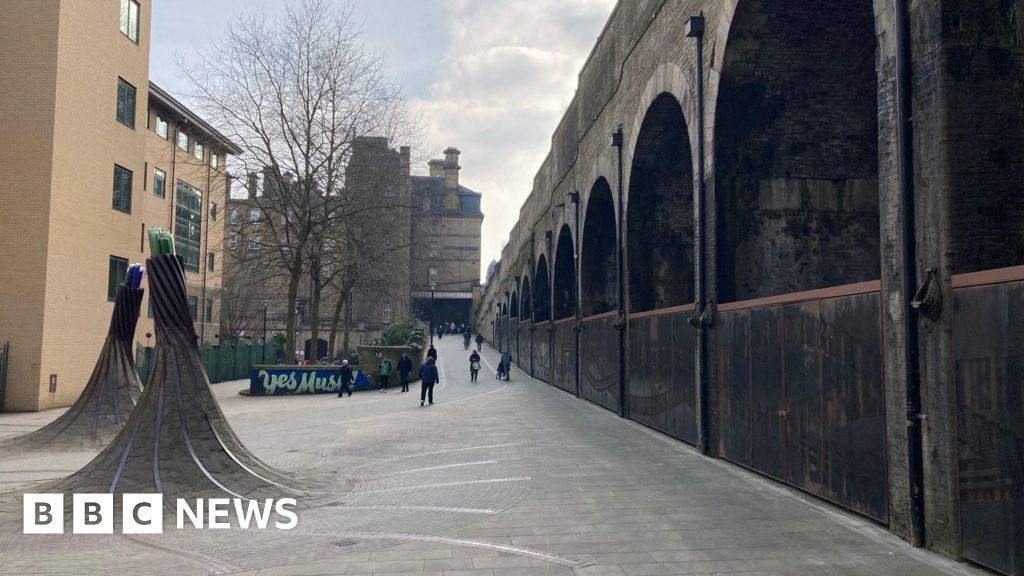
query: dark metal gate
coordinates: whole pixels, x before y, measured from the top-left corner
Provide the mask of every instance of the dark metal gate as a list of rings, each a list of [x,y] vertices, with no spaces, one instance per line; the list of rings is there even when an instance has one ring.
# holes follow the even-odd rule
[[[7,376],[10,360],[10,345],[7,341],[0,349],[0,412],[4,412],[6,407]]]
[[[686,321],[693,305],[659,310],[629,315],[628,401],[630,418],[638,422],[689,443],[697,443],[696,411],[696,379],[695,366],[696,330]]]
[[[619,411],[618,344],[619,333],[613,325],[618,313],[615,311],[583,319],[580,334],[580,396],[615,412]]]
[[[551,383],[562,389],[575,394],[576,390],[575,374],[576,350],[575,334],[573,327],[575,319],[571,317],[554,322],[552,359],[551,366],[552,379]]]
[[[953,326],[957,412],[959,487],[962,555],[976,562],[1007,574],[1024,575],[1024,266],[957,276],[953,278],[954,302]]]
[[[543,322],[540,326],[536,326],[533,335],[532,349],[533,377],[547,383],[551,383],[550,369],[551,371],[551,362],[550,343],[551,333],[547,330],[550,325],[548,322]]]
[[[531,365],[532,358],[531,333],[532,324],[528,322],[520,322],[518,326],[518,336],[516,362],[519,368],[532,374]]]
[[[717,324],[719,455],[885,523],[888,519],[881,323],[880,283],[876,281],[719,306]]]

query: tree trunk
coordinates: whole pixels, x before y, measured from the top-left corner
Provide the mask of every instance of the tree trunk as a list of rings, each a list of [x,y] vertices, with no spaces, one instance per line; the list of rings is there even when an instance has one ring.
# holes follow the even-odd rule
[[[295,352],[296,340],[296,307],[298,287],[300,280],[300,275],[294,273],[289,280],[286,328],[286,332],[285,336],[286,340],[283,357],[286,363],[292,365],[296,364]]]
[[[349,347],[351,324],[351,292],[349,292],[344,296],[345,306],[345,321],[344,326],[343,347],[346,355],[350,353]]]
[[[320,360],[319,348],[318,344],[319,338],[320,306],[321,294],[322,291],[319,282],[318,272],[314,270],[312,278],[311,327],[310,350],[311,355],[314,356],[313,360],[317,362]]]
[[[338,356],[339,352],[336,348],[338,330],[345,297],[344,295],[339,295],[336,302],[333,313],[329,338],[329,352],[333,355]]]

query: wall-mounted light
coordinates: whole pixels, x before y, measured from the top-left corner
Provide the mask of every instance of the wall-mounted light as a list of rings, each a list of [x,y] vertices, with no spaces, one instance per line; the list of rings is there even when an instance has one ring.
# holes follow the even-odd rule
[[[623,129],[621,123],[616,129],[616,131],[611,134],[611,146],[618,148],[621,148],[623,144]]]

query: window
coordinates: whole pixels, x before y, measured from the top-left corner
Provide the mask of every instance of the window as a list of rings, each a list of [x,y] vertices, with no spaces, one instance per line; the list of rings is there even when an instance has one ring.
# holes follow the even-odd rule
[[[120,31],[132,41],[138,44],[139,38],[139,21],[140,5],[137,0],[121,0],[120,9]]]
[[[198,317],[198,297],[194,296],[189,296],[189,307],[191,318],[193,322],[197,321]]]
[[[175,205],[175,226],[174,233],[177,254],[182,258],[184,269],[194,272],[199,272],[200,266],[201,216],[202,192],[196,188],[180,180],[177,183]]]
[[[422,203],[422,211],[427,212],[431,211],[431,198],[428,196],[424,196]]]
[[[431,232],[434,233],[438,233],[439,231],[439,224],[436,220],[431,222]]]
[[[214,271],[215,263],[215,256],[213,252],[208,252],[207,257],[207,271]]]
[[[383,305],[383,324],[390,324],[392,321],[392,306],[390,300],[386,300]]]
[[[439,253],[439,244],[437,240],[432,240],[430,243],[429,256],[433,258],[438,257]]]
[[[154,195],[161,198],[165,198],[166,178],[166,173],[162,170],[154,167],[154,184],[153,191]]]
[[[216,169],[217,168],[219,167],[219,158],[218,154],[214,153],[211,153],[210,160],[212,167]]]
[[[208,323],[212,322],[213,316],[213,299],[207,299],[205,303],[204,318],[204,322]]]
[[[228,237],[228,246],[229,250],[234,250],[237,248],[238,238],[237,234],[233,234]]]
[[[201,161],[204,159],[205,151],[204,145],[197,142],[194,147],[193,154],[195,158]]]
[[[250,222],[258,222],[261,217],[261,210],[258,208],[251,208],[249,218]]]
[[[218,207],[217,203],[211,203],[210,206],[209,211],[210,219],[214,221],[216,221],[217,217]]]
[[[177,132],[177,147],[183,151],[187,152],[189,147],[189,138],[188,134],[183,132],[179,129]]]
[[[429,278],[431,283],[435,284],[438,282],[439,274],[438,268],[434,267],[429,267]]]
[[[126,277],[128,266],[128,260],[114,256],[110,256],[109,261],[108,284],[108,292],[107,297],[108,301],[115,301],[117,292],[117,286],[123,283]]]
[[[134,129],[135,125],[136,91],[135,87],[121,78],[118,78],[117,95],[117,108],[116,117],[119,122],[130,128]]]
[[[261,238],[259,234],[251,234],[249,237],[249,250],[259,250],[261,247]]]
[[[163,118],[157,115],[156,120],[156,132],[158,135],[166,140],[168,137],[168,122]]]
[[[238,222],[238,212],[237,208],[232,208],[229,214],[229,223],[232,224],[237,224]]]
[[[113,189],[113,196],[112,207],[117,210],[131,214],[132,179],[133,175],[132,171],[115,164],[114,168]]]

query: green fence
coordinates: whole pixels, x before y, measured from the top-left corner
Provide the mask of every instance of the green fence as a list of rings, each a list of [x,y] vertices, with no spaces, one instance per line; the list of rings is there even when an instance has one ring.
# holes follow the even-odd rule
[[[214,345],[207,343],[201,347],[200,354],[203,365],[211,383],[215,383],[248,378],[250,367],[256,364],[275,364],[278,354],[277,349],[271,344],[249,344],[242,341],[236,344]],[[154,356],[154,349],[137,346],[136,355],[136,366],[143,384],[147,383]]]

